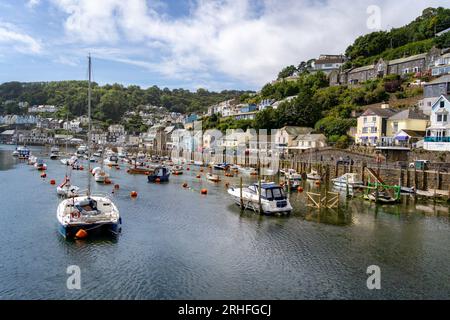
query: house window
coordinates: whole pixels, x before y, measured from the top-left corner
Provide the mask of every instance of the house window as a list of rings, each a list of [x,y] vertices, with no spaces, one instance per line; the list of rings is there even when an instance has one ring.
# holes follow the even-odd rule
[[[430,108],[432,104],[430,100],[427,104]]]
[[[442,122],[442,115],[437,115],[437,122]]]
[[[447,122],[447,115],[443,115],[443,122]]]
[[[364,117],[363,120],[364,123],[367,123],[367,117]]]
[[[363,133],[367,133],[368,132],[368,128],[367,127],[363,127],[362,132]]]
[[[394,122],[393,125],[393,130],[395,133],[398,132],[398,122]]]
[[[371,133],[377,133],[377,127],[372,127],[371,129]]]
[[[444,108],[445,106],[445,101],[440,101],[440,108]]]
[[[311,146],[312,144],[312,142],[310,140],[308,143],[308,146]]]
[[[372,122],[376,122],[376,117],[372,117]]]

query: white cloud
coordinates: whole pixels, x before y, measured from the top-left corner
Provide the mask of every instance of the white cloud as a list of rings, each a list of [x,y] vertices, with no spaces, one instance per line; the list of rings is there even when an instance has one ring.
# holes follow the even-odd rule
[[[26,5],[27,7],[32,9],[33,8],[39,5],[41,1],[39,0],[29,0]]]
[[[158,50],[165,56],[158,62],[142,55],[142,60],[127,56],[113,57],[117,61],[138,65],[171,77],[178,76],[208,78],[211,73],[219,72],[257,87],[273,79],[282,67],[289,64],[297,64],[301,61],[314,57],[321,53],[342,53],[356,36],[370,32],[366,27],[367,14],[366,9],[375,2],[381,7],[383,28],[401,26],[419,15],[424,8],[430,6],[448,6],[447,0],[433,0],[426,3],[417,1],[399,0],[395,2],[384,0],[375,1],[369,0],[353,1],[350,6],[340,0],[311,1],[307,0],[260,0],[258,12],[254,7],[254,1],[246,0],[197,0],[188,15],[176,18],[158,13],[158,2],[151,6],[144,0],[52,0],[67,16],[64,25],[70,40],[91,44],[100,44],[118,48],[127,45],[141,46],[148,43],[158,44]]]
[[[20,31],[15,25],[7,23],[0,23],[0,44],[4,44],[11,45],[16,50],[22,53],[31,54],[37,54],[42,52],[42,46],[40,42],[29,35]]]

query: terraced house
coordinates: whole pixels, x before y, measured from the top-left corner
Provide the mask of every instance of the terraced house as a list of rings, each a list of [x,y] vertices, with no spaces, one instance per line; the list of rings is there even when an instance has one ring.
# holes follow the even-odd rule
[[[433,105],[431,111],[431,126],[427,128],[425,140],[424,145],[424,149],[432,151],[450,151],[450,101],[446,96],[442,95]]]

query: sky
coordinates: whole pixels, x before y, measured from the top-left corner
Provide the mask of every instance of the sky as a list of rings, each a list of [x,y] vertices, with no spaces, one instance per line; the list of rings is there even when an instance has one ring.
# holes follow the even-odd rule
[[[361,0],[355,1],[337,0],[84,0],[0,0],[0,82],[13,81],[87,80],[87,54],[92,54],[94,80],[100,84],[119,83],[126,85],[138,85],[144,88],[154,85],[161,87],[191,89],[205,88],[214,91],[230,89],[255,90],[274,79],[284,66],[295,65],[321,54],[341,54],[358,36],[377,30],[387,30],[407,24],[422,13],[423,8],[439,6],[450,7],[449,0],[412,1],[408,0]]]

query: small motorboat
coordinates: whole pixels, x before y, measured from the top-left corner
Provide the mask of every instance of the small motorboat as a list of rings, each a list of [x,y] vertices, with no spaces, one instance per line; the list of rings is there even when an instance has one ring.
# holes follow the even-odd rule
[[[118,166],[119,158],[115,155],[110,155],[104,160],[104,164],[110,167],[117,166]]]
[[[37,161],[37,157],[32,155],[31,154],[28,160],[28,164],[31,165],[33,165],[34,167],[34,165]]]
[[[364,185],[362,180],[360,179],[358,174],[356,173],[347,173],[337,178],[333,179],[332,180],[332,181],[335,187],[342,189],[349,187],[350,190],[354,190],[352,189],[355,188],[361,187]]]
[[[312,180],[317,181],[322,180],[322,177],[320,176],[316,170],[311,170],[311,172],[307,174],[307,178],[308,180]]]
[[[298,188],[301,184],[302,180],[302,176],[293,169],[288,169],[290,170],[285,171],[284,177],[285,176],[286,183],[289,183],[291,190]]]
[[[98,168],[101,170],[96,170],[94,174],[94,180],[99,183],[107,183],[109,179],[109,174],[103,170],[104,169]],[[95,169],[97,169],[96,167]]]
[[[65,158],[60,160],[60,161],[63,165],[72,166],[77,163],[78,163],[78,158],[77,156],[73,156],[69,159]]]
[[[246,187],[241,188],[237,187],[231,187],[228,189],[228,193],[233,199],[237,205],[241,206],[241,200],[244,207],[252,210],[261,214],[274,215],[290,214],[292,212],[293,208],[290,203],[288,198],[282,187],[272,182],[261,183],[261,197],[260,195],[258,182]],[[259,199],[261,199],[261,207],[259,203]]]
[[[174,175],[182,175],[184,170],[183,166],[177,165],[175,166],[171,169],[171,173]]]
[[[415,187],[401,187],[400,192],[403,194],[415,194],[416,192],[416,191]]]
[[[76,153],[78,154],[76,155],[80,155],[80,156],[85,154],[87,152],[88,148],[88,147],[84,145],[80,145],[77,149]]]
[[[127,169],[127,173],[132,174],[139,174],[148,175],[154,170],[146,167],[130,167]]]
[[[213,165],[213,168],[217,170],[221,170],[225,171],[228,170],[229,166],[227,163],[220,163],[222,164],[217,164]]]
[[[53,146],[50,151],[50,159],[53,160],[57,160],[59,158],[59,154],[60,150],[58,146]]]
[[[207,173],[206,177],[207,179],[208,180],[214,182],[220,182],[221,180],[219,175],[215,174]]]
[[[70,178],[66,175],[64,180],[62,184],[57,187],[57,194],[60,196],[67,198],[75,197],[79,196],[79,187],[74,185],[71,185]]]
[[[34,165],[35,168],[40,171],[43,171],[47,169],[47,165],[45,163],[42,159],[38,159]]]
[[[92,156],[89,158],[90,163],[91,162],[92,163],[96,162],[96,158]]]
[[[18,147],[17,151],[19,152],[18,157],[18,159],[25,160],[27,160],[29,157],[31,153],[31,151],[26,147]]]
[[[154,183],[155,182],[167,182],[169,181],[170,173],[169,169],[167,167],[163,167],[161,166],[155,168],[154,172],[148,175],[148,182]]]
[[[17,149],[13,151],[12,154],[13,157],[19,157],[19,152]]]
[[[238,169],[241,174],[251,176],[256,176],[258,173],[256,169],[251,167],[241,167]]]
[[[366,199],[371,201],[383,204],[392,204],[397,202],[397,199],[393,198],[388,192],[384,191],[379,191],[377,195],[377,192],[373,192],[364,197],[366,198]]]

